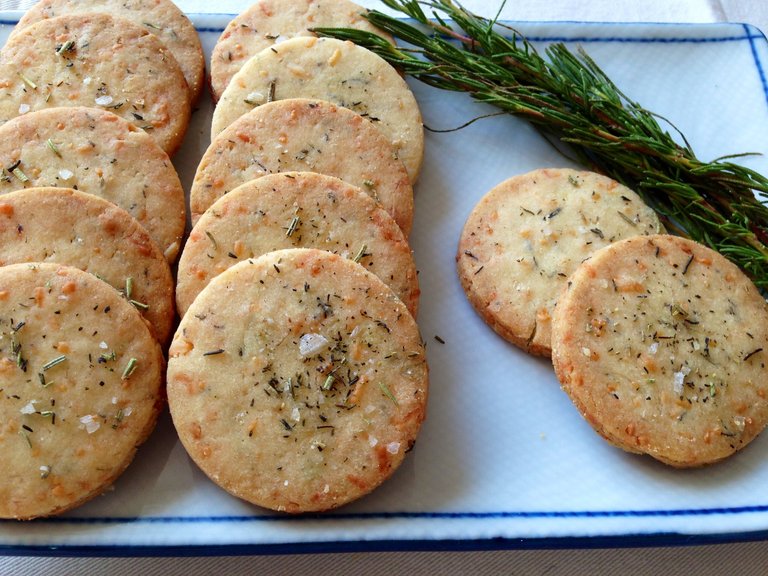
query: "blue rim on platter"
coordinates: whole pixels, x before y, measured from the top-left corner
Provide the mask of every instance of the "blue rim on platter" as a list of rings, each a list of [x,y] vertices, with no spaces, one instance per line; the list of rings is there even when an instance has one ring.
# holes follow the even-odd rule
[[[424,551],[679,546],[768,539],[768,505],[757,488],[768,475],[762,454],[768,451],[768,438],[761,438],[730,461],[703,471],[674,471],[606,446],[583,422],[557,388],[544,361],[523,357],[484,326],[464,301],[450,264],[458,227],[474,201],[503,175],[557,162],[557,156],[517,119],[499,119],[452,135],[429,135],[423,175],[417,187],[417,219],[412,239],[426,301],[418,319],[426,339],[441,333],[449,344],[428,346],[432,371],[430,415],[416,449],[398,473],[367,499],[330,514],[289,517],[252,510],[217,492],[202,475],[191,470],[184,454],[167,438],[162,449],[142,447],[126,475],[117,482],[115,491],[64,516],[23,523],[0,521],[0,553],[10,555],[100,556],[169,556],[381,551]],[[664,112],[688,129],[708,155],[719,155],[718,134],[742,151],[768,131],[768,43],[761,32],[749,24],[642,24],[559,22],[512,23],[537,45],[560,42],[593,48],[609,74],[627,80],[633,94],[673,109]],[[461,95],[449,95],[411,82],[428,124],[460,124],[480,109]],[[209,98],[195,115],[196,129],[174,161],[184,182],[189,182],[208,139],[203,135],[212,106]],[[465,167],[445,167],[444,157],[456,159],[476,142],[488,145],[496,158],[483,158],[483,172],[465,178]],[[519,427],[499,417],[503,440],[493,437],[493,429],[478,411],[489,408],[485,393],[492,402],[525,405],[525,411],[513,412]],[[495,460],[497,451],[525,473],[510,475],[510,494],[503,493],[504,484],[476,482],[460,467],[503,473],[506,465]],[[477,359],[489,388],[468,399],[462,387],[471,379],[450,358],[464,354]],[[203,39],[206,55],[232,15],[190,15]],[[147,465],[165,492],[144,507],[146,497],[138,468]],[[174,499],[174,475],[181,475],[196,497],[164,505],[163,498]],[[697,127],[699,109],[714,101],[725,116]],[[467,198],[450,196],[451,202],[433,198],[432,190],[453,185],[457,191],[473,186]],[[670,82],[693,64],[701,66],[679,82],[692,84],[679,95]],[[521,374],[511,392],[496,382],[510,371]],[[647,79],[658,74],[666,78],[668,94],[654,99],[660,88]],[[0,13],[0,25],[13,26],[21,12]],[[521,442],[521,451],[502,443],[510,436]],[[515,143],[514,156],[502,149],[510,137]],[[438,313],[441,305],[455,311],[456,319]],[[453,349],[459,330],[469,343]],[[239,538],[228,538],[224,527],[233,533],[254,530]],[[681,61],[667,69],[662,64],[673,55]],[[673,112],[691,100],[694,111]],[[168,421],[157,435],[173,434]],[[600,472],[583,471],[585,459]],[[616,477],[629,487],[605,484]],[[102,538],[100,533],[112,528],[123,530]],[[754,164],[763,171],[768,165],[757,157]],[[708,102],[697,101],[698,92],[705,92]],[[423,232],[437,218],[441,226]],[[385,534],[371,523],[386,524]],[[533,478],[529,484],[519,478],[528,474]]]

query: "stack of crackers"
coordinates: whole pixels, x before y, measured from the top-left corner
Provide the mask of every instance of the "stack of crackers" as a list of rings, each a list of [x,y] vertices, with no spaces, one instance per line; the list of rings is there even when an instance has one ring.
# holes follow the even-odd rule
[[[415,320],[420,292],[408,238],[413,218],[413,188],[423,157],[423,130],[417,102],[402,77],[380,57],[351,43],[313,37],[309,26],[361,26],[370,29],[360,7],[344,0],[330,2],[261,0],[230,22],[213,51],[211,71],[215,108],[210,145],[200,161],[190,192],[191,232],[178,264],[177,306],[182,318],[169,352],[168,399],[175,426],[188,453],[210,478],[234,495],[267,508],[294,513],[332,509],[370,492],[396,470],[413,444],[425,414],[428,382],[424,347]]]
[[[506,339],[530,353],[551,357],[558,379],[586,420],[609,442],[628,451],[646,454],[675,467],[692,467],[719,461],[747,445],[768,423],[768,383],[764,351],[768,352],[768,305],[755,286],[743,272],[717,252],[689,240],[664,234],[656,214],[632,190],[604,176],[571,169],[542,169],[508,179],[486,194],[471,213],[462,232],[457,258],[459,276],[469,300],[484,320]]]
[[[6,472],[0,486],[0,517],[31,518],[63,512],[99,494],[121,474],[152,430],[165,401],[163,347],[169,342],[175,321],[174,283],[170,265],[176,261],[182,245],[186,218],[185,195],[170,157],[179,147],[187,128],[192,104],[200,95],[204,77],[204,61],[199,38],[190,21],[169,1],[102,1],[44,0],[24,15],[1,52],[0,147],[0,334],[2,385],[0,440]]]
[[[42,0],[22,18],[2,52],[0,115],[0,327],[2,386],[0,445],[9,472],[0,484],[0,517],[25,519],[61,513],[98,495],[119,476],[153,428],[167,396],[175,426],[190,455],[213,481],[240,498],[287,513],[334,508],[370,492],[395,471],[413,444],[425,414],[428,380],[424,347],[415,322],[420,291],[408,238],[413,217],[413,188],[424,152],[421,116],[414,97],[398,73],[377,56],[352,44],[313,37],[308,27],[348,25],[370,28],[359,7],[345,0],[259,2],[232,21],[214,50],[211,78],[216,107],[210,147],[201,160],[189,195],[192,230],[185,240],[186,198],[171,159],[185,136],[192,106],[201,95],[205,73],[199,38],[188,19],[169,1]],[[182,319],[173,336],[176,310]],[[163,351],[169,344],[167,374]]]

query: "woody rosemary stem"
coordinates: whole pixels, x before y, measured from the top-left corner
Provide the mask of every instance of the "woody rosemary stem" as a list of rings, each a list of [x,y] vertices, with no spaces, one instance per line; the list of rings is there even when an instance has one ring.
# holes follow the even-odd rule
[[[669,122],[629,99],[582,49],[572,52],[563,43],[552,44],[541,53],[516,30],[470,12],[451,0],[382,0],[385,5],[416,21],[415,25],[374,10],[365,16],[374,25],[406,43],[398,46],[370,32],[343,28],[316,28],[317,34],[351,41],[373,51],[406,74],[437,88],[470,93],[473,98],[530,121],[541,133],[587,168],[603,173],[634,189],[657,211],[668,230],[691,238],[718,251],[739,265],[765,293],[768,288],[768,208],[760,201],[768,196],[768,177],[730,161],[740,154],[709,161],[699,160],[685,139]],[[662,123],[668,124],[684,144],[679,144]]]

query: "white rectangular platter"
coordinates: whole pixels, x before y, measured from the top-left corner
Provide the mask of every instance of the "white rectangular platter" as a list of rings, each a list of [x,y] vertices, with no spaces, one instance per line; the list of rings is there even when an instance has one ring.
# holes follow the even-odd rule
[[[105,495],[64,516],[25,523],[0,521],[0,554],[167,555],[425,549],[464,549],[681,543],[768,538],[768,434],[723,464],[684,472],[610,447],[584,422],[559,386],[548,361],[527,356],[501,339],[479,319],[466,301],[455,273],[454,259],[460,230],[472,207],[489,188],[511,176],[541,167],[569,165],[568,161],[524,122],[507,116],[480,120],[457,132],[427,134],[423,172],[416,188],[416,211],[412,245],[420,273],[422,296],[419,324],[427,344],[432,379],[428,417],[416,446],[399,471],[374,494],[330,514],[291,517],[267,512],[235,499],[213,485],[186,456],[167,414],[128,470]],[[529,23],[518,27],[541,47],[554,40],[584,47],[630,97],[676,123],[702,159],[710,159],[734,152],[768,152],[768,42],[755,27],[736,24],[690,25]],[[450,129],[491,111],[462,94],[445,93],[411,81],[428,128]],[[196,110],[184,146],[174,159],[187,190],[206,145],[213,105],[207,95]],[[194,16],[207,56],[232,15]],[[0,43],[4,42],[19,13],[0,13]],[[750,156],[742,162],[765,173],[768,159]]]

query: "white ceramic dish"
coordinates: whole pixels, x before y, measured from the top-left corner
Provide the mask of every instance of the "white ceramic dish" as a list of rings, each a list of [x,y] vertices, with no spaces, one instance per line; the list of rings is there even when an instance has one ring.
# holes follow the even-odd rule
[[[423,295],[419,320],[428,348],[431,377],[430,413],[415,448],[396,475],[372,495],[331,514],[287,518],[252,507],[220,491],[191,462],[178,442],[167,414],[113,490],[65,516],[26,523],[0,521],[0,553],[99,554],[202,554],[399,549],[437,549],[648,544],[754,539],[768,537],[768,433],[727,462],[699,470],[679,471],[610,447],[591,430],[559,388],[548,361],[527,356],[498,337],[475,314],[464,297],[453,267],[456,245],[463,222],[476,201],[491,187],[511,175],[546,166],[569,164],[529,126],[514,118],[494,117],[452,133],[427,133],[425,164],[417,187],[416,214],[412,243],[419,268]],[[768,151],[768,43],[756,28],[734,24],[700,25],[645,25],[544,23],[519,26],[531,39],[581,44],[631,97],[677,124],[703,159],[745,151]],[[460,94],[446,93],[412,82],[428,127],[438,129],[452,128],[491,110]],[[196,112],[184,145],[174,160],[187,189],[207,142],[213,104],[206,95]],[[231,15],[193,16],[208,54]],[[4,42],[19,13],[1,13],[0,43]],[[765,173],[768,160],[755,156],[742,162]]]

